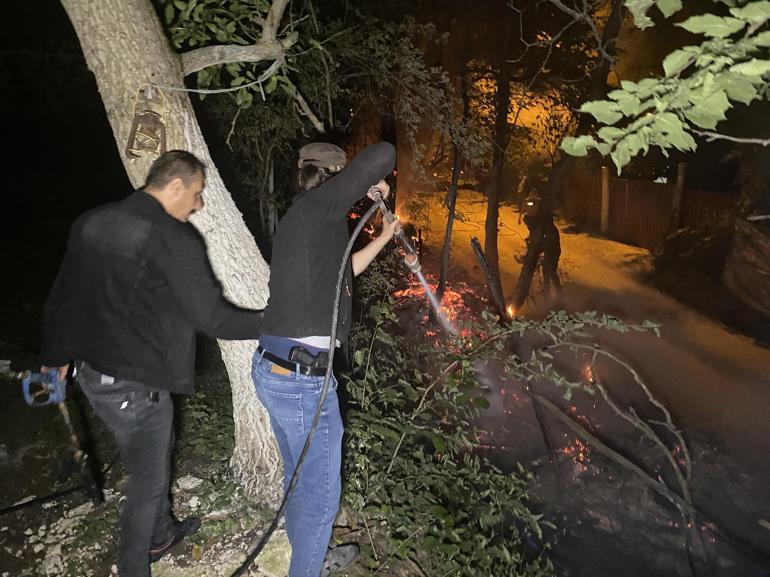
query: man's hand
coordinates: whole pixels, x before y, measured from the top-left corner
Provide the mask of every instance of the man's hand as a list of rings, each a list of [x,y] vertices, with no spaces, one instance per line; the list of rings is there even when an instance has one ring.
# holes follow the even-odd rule
[[[364,247],[352,255],[352,267],[354,276],[357,276],[366,269],[379,252],[385,247],[397,231],[401,226],[400,222],[396,217],[392,222],[388,223],[383,220],[381,234]]]
[[[53,367],[41,366],[41,373],[47,373],[52,370],[57,370],[58,381],[64,381],[66,378],[70,367],[70,363],[60,367]]]
[[[401,228],[401,224],[398,218],[394,218],[394,220],[389,223],[383,219],[382,226],[382,231],[378,238],[382,239],[384,242],[388,242]]]
[[[384,180],[380,180],[377,184],[371,187],[367,193],[367,195],[370,199],[374,200],[374,193],[379,192],[384,200],[388,198],[390,192],[390,188],[388,184]]]

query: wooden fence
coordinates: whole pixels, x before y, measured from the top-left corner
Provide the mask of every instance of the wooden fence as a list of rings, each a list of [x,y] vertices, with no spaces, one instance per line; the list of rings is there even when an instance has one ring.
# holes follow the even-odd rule
[[[736,215],[738,195],[733,193],[716,192],[685,188],[682,193],[679,223],[673,223],[674,184],[665,184],[611,177],[609,189],[609,213],[608,226],[604,234],[614,240],[642,247],[654,252],[659,251],[670,233],[680,227],[702,228],[711,225],[733,221]],[[572,174],[565,185],[562,198],[562,205],[566,217],[578,224],[597,230],[601,228],[602,194],[601,175],[580,171]]]

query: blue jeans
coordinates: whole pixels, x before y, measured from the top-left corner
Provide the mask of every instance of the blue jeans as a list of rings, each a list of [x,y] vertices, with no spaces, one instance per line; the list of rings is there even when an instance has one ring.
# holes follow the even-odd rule
[[[341,449],[343,429],[336,390],[337,382],[333,377],[320,419],[301,469],[298,482],[285,511],[287,534],[292,547],[289,577],[319,577],[331,536],[333,523],[338,511],[341,491]],[[285,374],[286,370],[265,359],[257,352],[253,358],[252,375],[257,395],[268,413],[284,464],[284,492],[288,486],[317,408],[324,376],[304,376],[297,372]]]

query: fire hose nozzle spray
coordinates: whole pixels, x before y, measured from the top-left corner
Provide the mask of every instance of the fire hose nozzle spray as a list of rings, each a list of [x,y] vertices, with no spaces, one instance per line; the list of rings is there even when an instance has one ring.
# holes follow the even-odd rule
[[[459,331],[448,318],[422,272],[420,263],[417,252],[411,244],[404,233],[400,228],[395,235],[396,239],[401,245],[406,253],[404,261],[408,269],[416,276],[423,288],[430,304],[434,310],[438,319],[446,331],[452,335],[459,336]],[[371,190],[371,197],[381,210],[384,219],[388,222],[392,222],[395,218],[391,211],[387,206],[382,198],[381,192],[374,186]]]

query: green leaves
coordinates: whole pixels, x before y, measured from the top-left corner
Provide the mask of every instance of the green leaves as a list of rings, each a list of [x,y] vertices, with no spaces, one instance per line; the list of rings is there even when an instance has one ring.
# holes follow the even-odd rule
[[[726,89],[727,95],[729,99],[744,104],[748,104],[759,97],[759,93],[752,81],[745,78],[740,75],[732,75],[729,79]]]
[[[664,71],[666,77],[671,77],[679,74],[691,64],[695,61],[696,55],[701,51],[696,47],[687,47],[676,51],[675,51],[666,56],[662,64]]]
[[[590,147],[594,147],[596,143],[592,136],[582,135],[577,137],[566,137],[561,143],[560,148],[568,154],[579,157],[586,156]]]
[[[666,18],[671,16],[682,8],[682,4],[681,0],[658,0],[657,5],[658,8]]]
[[[731,106],[725,91],[721,90],[704,95],[695,91],[688,97],[694,106],[684,111],[684,114],[692,123],[701,128],[708,129],[714,129],[719,121],[725,119],[725,113]]]
[[[763,60],[755,59],[751,59],[750,61],[734,65],[730,69],[730,71],[739,74],[746,76],[753,76],[758,77],[763,76],[769,72],[770,72],[770,60],[762,59]]]
[[[770,31],[766,31],[758,34],[750,41],[756,46],[759,47],[770,47]]]
[[[747,22],[739,18],[731,17],[723,17],[712,14],[703,14],[705,15],[694,16],[681,23],[674,24],[693,33],[702,34],[705,36],[713,38],[725,38],[744,28]]]
[[[759,98],[768,90],[770,31],[757,32],[770,18],[770,0],[757,0],[738,7],[731,3],[730,16],[702,14],[691,17],[676,25],[705,38],[700,45],[685,46],[668,54],[662,62],[664,76],[660,78],[645,78],[637,83],[622,79],[620,88],[608,93],[607,99],[585,103],[579,111],[592,114],[600,125],[596,137],[581,135],[565,139],[561,148],[570,155],[585,156],[591,148],[611,157],[619,171],[638,154],[645,154],[651,146],[657,146],[666,154],[669,149],[693,151],[697,145],[692,133],[697,130],[715,131],[734,103],[748,104]],[[625,3],[633,11],[642,11],[644,19],[649,9],[656,5],[666,16],[680,8],[678,2],[666,3],[646,0]]]
[[[735,7],[730,9],[730,13],[737,18],[752,23],[760,23],[770,19],[770,1],[766,0],[761,0],[763,1],[751,2],[741,7]]]
[[[620,111],[617,103],[606,101],[589,101],[591,102],[584,103],[579,110],[584,113],[588,113],[595,117],[600,122],[607,124],[613,124],[622,118],[624,116]]]
[[[654,25],[653,20],[646,14],[653,6],[657,6],[658,10],[667,18],[671,16],[682,8],[682,4],[681,0],[625,0],[624,5],[633,15],[635,24],[638,28],[642,29],[650,27]]]

